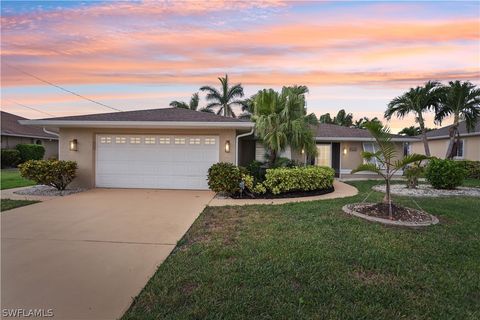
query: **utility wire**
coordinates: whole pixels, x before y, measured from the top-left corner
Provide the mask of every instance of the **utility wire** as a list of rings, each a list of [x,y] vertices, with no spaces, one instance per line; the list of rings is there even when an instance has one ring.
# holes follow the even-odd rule
[[[15,104],[23,107],[26,108],[42,113],[50,116],[55,117],[55,116],[47,112],[31,107],[25,105],[9,99],[4,99],[11,102]]]
[[[28,72],[22,70],[18,68],[7,63],[4,64],[24,74],[34,78],[40,81],[48,84],[68,93],[72,94],[76,96],[94,103],[107,108],[117,111],[122,112],[123,110],[118,109],[105,104],[94,100],[85,96],[79,94],[67,89],[48,81],[41,78]]]

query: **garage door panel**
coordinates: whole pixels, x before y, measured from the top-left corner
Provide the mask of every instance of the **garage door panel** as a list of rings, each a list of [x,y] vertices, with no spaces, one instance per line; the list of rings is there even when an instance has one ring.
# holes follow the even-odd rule
[[[219,136],[206,136],[134,135],[97,135],[96,168],[96,186],[101,187],[140,188],[198,189],[207,189],[208,187],[206,179],[208,168],[213,164],[219,161]]]

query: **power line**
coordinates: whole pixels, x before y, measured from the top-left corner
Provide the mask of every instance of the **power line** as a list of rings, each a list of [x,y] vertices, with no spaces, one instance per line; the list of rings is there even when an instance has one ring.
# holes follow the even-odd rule
[[[4,99],[11,102],[15,104],[23,107],[26,108],[42,113],[50,116],[55,117],[55,116],[47,112],[31,107],[24,105],[15,101],[8,99]]]
[[[34,78],[40,81],[48,84],[68,93],[72,94],[76,96],[94,103],[107,108],[117,111],[122,112],[123,110],[118,109],[105,104],[94,100],[85,96],[79,94],[67,89],[48,81],[41,78],[28,72],[22,70],[18,68],[7,63],[4,63],[8,66],[24,74]]]

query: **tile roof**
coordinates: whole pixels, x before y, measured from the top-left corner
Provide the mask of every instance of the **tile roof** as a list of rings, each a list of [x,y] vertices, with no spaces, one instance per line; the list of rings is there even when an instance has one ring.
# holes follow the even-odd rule
[[[319,123],[316,128],[315,133],[317,140],[323,138],[351,138],[360,139],[358,138],[372,139],[371,135],[366,129],[353,128],[332,124]],[[407,137],[402,135],[392,134],[392,138],[404,139],[407,140],[413,137]]]
[[[17,120],[26,120],[28,119],[13,114],[1,111],[1,135],[14,136],[19,136],[40,138],[53,139],[59,139],[56,136],[45,133],[41,127],[33,126],[29,126],[21,125]]]
[[[436,138],[440,137],[449,136],[449,129],[453,126],[451,125],[444,127],[427,132],[427,138]],[[480,121],[478,122],[477,123],[475,128],[473,131],[469,132],[467,130],[465,121],[459,123],[459,131],[460,135],[471,134],[480,134]]]
[[[72,116],[60,117],[41,119],[42,120],[78,121],[167,121],[176,122],[174,121],[183,122],[249,122],[244,120],[222,116],[211,113],[201,112],[180,108],[163,108],[159,109],[153,109],[106,113]]]

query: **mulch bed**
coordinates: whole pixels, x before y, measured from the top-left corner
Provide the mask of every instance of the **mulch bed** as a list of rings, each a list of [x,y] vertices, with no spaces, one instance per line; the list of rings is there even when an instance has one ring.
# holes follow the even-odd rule
[[[327,194],[335,191],[333,185],[331,188],[314,190],[308,191],[297,191],[284,193],[280,194],[276,194],[268,193],[255,195],[249,194],[245,194],[241,198],[239,194],[231,197],[234,199],[273,199],[290,198],[294,198],[314,196]]]
[[[398,221],[416,223],[423,223],[433,221],[430,215],[422,211],[415,209],[400,206],[393,204],[392,205],[393,220]],[[389,208],[388,204],[380,203],[376,203],[374,204],[360,204],[355,206],[354,210],[362,214],[379,218],[391,220],[389,216]]]

